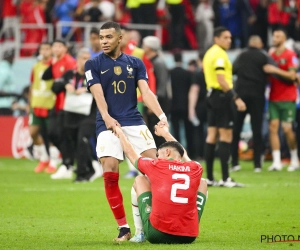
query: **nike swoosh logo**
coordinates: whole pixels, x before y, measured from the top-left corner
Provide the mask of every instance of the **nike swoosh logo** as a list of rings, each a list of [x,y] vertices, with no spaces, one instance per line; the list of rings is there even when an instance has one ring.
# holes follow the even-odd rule
[[[111,69],[107,69],[109,70],[101,71],[101,74],[103,74],[110,70]]]
[[[116,205],[118,206],[112,206],[112,209],[118,208],[117,207],[121,204]]]

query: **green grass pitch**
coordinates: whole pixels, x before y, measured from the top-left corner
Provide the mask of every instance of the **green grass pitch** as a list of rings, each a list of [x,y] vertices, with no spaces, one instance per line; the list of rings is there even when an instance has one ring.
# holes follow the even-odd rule
[[[289,173],[285,169],[281,172],[266,172],[269,163],[265,163],[263,173],[253,173],[252,162],[242,162],[243,170],[232,174],[232,178],[248,185],[244,188],[235,188],[231,189],[214,187],[209,189],[209,196],[201,222],[201,233],[195,242],[190,245],[153,245],[149,243],[137,244],[125,242],[120,245],[113,243],[112,239],[118,235],[117,225],[106,201],[102,178],[92,183],[73,183],[69,180],[51,180],[48,174],[36,174],[32,171],[37,163],[35,161],[0,158],[0,249],[126,249],[173,249],[300,249],[300,243],[296,242],[267,244],[261,241],[261,235],[300,235],[300,171]],[[128,221],[133,230],[133,221],[131,213],[130,192],[132,181],[121,178],[120,182]],[[219,163],[215,163],[216,177],[220,178]],[[123,163],[120,168],[122,176],[126,172],[127,166]]]

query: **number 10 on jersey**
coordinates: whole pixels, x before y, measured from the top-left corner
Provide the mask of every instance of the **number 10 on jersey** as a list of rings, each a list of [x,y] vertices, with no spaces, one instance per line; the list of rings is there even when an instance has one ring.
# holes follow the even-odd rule
[[[114,89],[114,94],[121,93],[119,94],[124,94],[126,90],[126,82],[122,80],[121,80],[117,82],[115,80],[112,84]]]

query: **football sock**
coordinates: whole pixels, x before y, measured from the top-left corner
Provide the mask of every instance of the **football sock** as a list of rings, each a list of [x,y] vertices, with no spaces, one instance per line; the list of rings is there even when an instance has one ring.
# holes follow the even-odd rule
[[[280,150],[274,150],[272,151],[273,163],[274,165],[279,166],[281,165],[281,154]]]
[[[40,156],[39,160],[42,162],[46,162],[49,161],[49,158],[45,145],[43,144],[39,145],[34,146],[39,149],[38,150]]]
[[[132,210],[134,222],[135,228],[135,235],[139,235],[143,230],[142,219],[141,221],[140,213],[138,208],[138,204],[136,192],[134,188],[132,186],[131,191],[131,196]]]
[[[220,141],[222,142],[219,142],[219,156],[221,163],[222,173],[222,177],[223,181],[226,181],[229,176],[228,165],[229,165],[230,151],[230,143],[224,142]]]
[[[202,216],[204,209],[204,208],[207,198],[203,193],[199,192],[197,194],[197,200],[196,205],[197,203],[197,208],[199,211],[199,221]]]
[[[123,198],[118,184],[119,178],[119,173],[111,172],[105,172],[103,175],[104,179],[105,191],[108,202],[116,220],[120,228],[121,227],[125,227],[126,224],[127,225],[123,203]]]
[[[294,150],[290,150],[291,161],[291,165],[299,166],[297,165],[299,165],[298,153],[297,149],[292,149]]]
[[[213,180],[213,166],[215,151],[215,144],[206,143],[205,146],[205,159],[206,163],[207,177],[209,180]]]
[[[59,155],[60,153],[58,149],[54,146],[50,146],[49,150],[50,158],[50,162],[49,166],[50,165],[53,167],[57,167],[59,160]]]

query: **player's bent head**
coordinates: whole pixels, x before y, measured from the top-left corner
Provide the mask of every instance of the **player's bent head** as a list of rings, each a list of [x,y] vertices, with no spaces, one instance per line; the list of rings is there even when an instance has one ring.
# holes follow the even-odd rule
[[[101,26],[100,30],[108,29],[112,29],[111,28],[115,29],[116,33],[117,33],[121,35],[121,28],[119,24],[115,22],[110,21],[105,23]]]
[[[175,155],[178,154],[179,154],[180,158],[182,158],[184,154],[184,150],[182,145],[179,142],[175,141],[169,141],[162,144],[158,147],[158,152],[159,152],[165,149],[169,149],[171,150],[170,155],[165,155],[162,157],[171,158]]]

